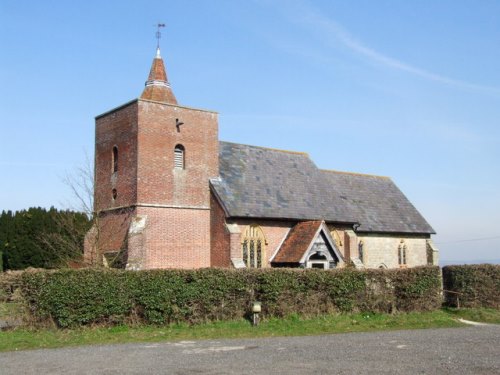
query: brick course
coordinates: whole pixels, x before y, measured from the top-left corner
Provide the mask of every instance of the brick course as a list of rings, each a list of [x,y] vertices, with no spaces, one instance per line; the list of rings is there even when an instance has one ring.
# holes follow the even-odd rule
[[[181,268],[185,269],[210,267],[210,214],[209,210],[169,208],[138,207],[137,212],[138,216],[147,218],[143,235],[144,239],[145,257],[143,268],[147,269],[154,268]]]
[[[191,206],[208,208],[210,204],[208,179],[218,176],[218,126],[216,113],[150,101],[139,100],[138,126],[137,197],[137,202],[182,206]],[[174,170],[174,147],[179,144],[185,147],[185,170]],[[184,124],[176,127],[176,119]]]
[[[225,213],[217,200],[211,193],[210,216],[210,226],[211,234],[210,255],[211,259],[210,263],[212,267],[231,267],[231,254],[230,249],[231,241],[230,234],[226,226]]]

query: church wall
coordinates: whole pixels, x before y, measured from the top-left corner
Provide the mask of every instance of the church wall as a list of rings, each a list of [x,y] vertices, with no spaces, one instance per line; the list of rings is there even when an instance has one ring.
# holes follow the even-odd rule
[[[86,236],[84,246],[84,258],[87,263],[96,263],[101,264],[102,260],[102,255],[107,252],[118,252],[126,247],[127,235],[131,220],[134,215],[134,209],[117,209],[119,210],[110,211],[102,213],[96,221],[92,229]]]
[[[248,226],[253,225],[259,225],[263,231],[267,242],[265,258],[268,259],[264,267],[270,267],[270,260],[284,240],[290,229],[294,223],[285,221],[254,220],[243,219],[239,219],[232,222],[238,224],[242,236],[243,236]],[[241,244],[239,244],[240,252],[241,250]]]
[[[103,209],[132,205],[136,199],[137,153],[137,100],[124,106],[109,112],[96,118],[95,143],[95,190],[94,205],[97,212]],[[118,147],[118,171],[113,173],[113,146]],[[117,190],[117,197],[113,200],[112,189]]]
[[[210,194],[208,182],[210,178],[218,176],[218,134],[217,113],[145,100],[139,100],[138,130],[137,193],[138,215],[147,218],[142,234],[141,246],[145,248],[145,259],[142,268],[201,268],[210,266]],[[184,169],[174,169],[174,150],[177,145],[184,147]]]
[[[147,222],[147,216],[135,216],[131,218],[128,232],[127,245],[127,255],[125,268],[129,270],[140,270],[145,268],[146,254],[147,255],[145,230]]]
[[[211,267],[231,267],[231,256],[230,252],[231,244],[230,234],[226,226],[225,213],[217,200],[211,193],[211,201],[210,205],[211,209],[210,216],[211,238],[210,237],[211,245]]]
[[[426,241],[428,237],[422,236],[423,237],[409,236],[405,237],[396,235],[374,235],[358,234],[358,241],[363,240],[363,264],[368,268],[377,268],[383,265],[388,268],[399,268],[398,259],[398,249],[402,239],[406,247],[407,267],[413,267],[427,264]]]
[[[138,161],[138,178],[137,182],[138,196],[138,203],[209,208],[210,202],[208,179],[218,176],[218,126],[216,113],[161,103],[139,100]],[[185,147],[185,169],[174,169],[174,148],[179,144]],[[184,124],[176,127],[176,119]]]
[[[147,269],[154,268],[179,268],[186,269],[210,267],[210,211],[198,209],[145,207],[137,207],[137,217],[146,218],[145,228],[142,232],[144,247],[146,251],[146,257],[143,267]]]
[[[354,245],[356,241],[356,236],[352,230],[352,226],[340,225],[329,223],[328,222],[327,226],[338,250],[339,250],[347,263],[349,260],[358,256],[357,249]]]

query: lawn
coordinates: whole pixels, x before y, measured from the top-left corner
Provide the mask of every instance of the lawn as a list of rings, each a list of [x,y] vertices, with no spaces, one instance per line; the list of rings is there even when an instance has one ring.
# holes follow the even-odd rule
[[[118,326],[109,328],[95,327],[89,327],[77,329],[34,329],[20,328],[13,330],[0,332],[0,351],[8,351],[83,345],[108,344],[114,344],[132,342],[151,342],[231,338],[241,338],[283,336],[294,336],[388,330],[459,327],[465,325],[457,321],[458,318],[491,323],[500,323],[500,311],[492,309],[443,309],[438,311],[419,313],[383,314],[343,314],[306,318],[291,316],[281,319],[264,319],[258,327],[254,327],[246,320],[223,322],[216,322],[190,326],[185,324],[166,326]]]

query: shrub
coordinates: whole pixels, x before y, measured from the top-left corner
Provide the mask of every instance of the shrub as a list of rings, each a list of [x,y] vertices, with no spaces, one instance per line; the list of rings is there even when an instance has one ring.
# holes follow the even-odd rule
[[[21,281],[22,271],[7,271],[3,272],[0,272],[0,302],[8,302],[12,301],[19,293],[18,291],[21,285]]]
[[[440,307],[442,302],[441,291],[441,280],[440,269],[437,267],[419,267],[402,270],[393,270],[394,275],[393,279],[396,304],[396,309],[402,311],[426,311],[435,309]]]
[[[34,272],[25,272],[22,276],[22,293],[32,315],[41,323],[53,322],[60,327],[70,327],[92,324],[109,325],[132,321],[142,324],[167,324],[179,322],[196,323],[206,321],[239,319],[248,314],[252,301],[261,300],[265,317],[279,317],[292,314],[311,315],[334,312],[374,311],[373,312],[428,310],[439,308],[440,275],[438,267],[422,267],[404,270],[372,270],[362,271],[351,269],[327,270],[273,269],[249,270],[206,269],[194,270],[153,270],[145,271],[99,270],[95,269]]]
[[[37,320],[51,320],[61,327],[68,327],[93,323],[121,323],[130,313],[133,306],[132,289],[127,273],[110,270],[97,270],[93,269],[79,270],[72,270],[68,269],[54,272],[25,272],[22,277],[22,291],[31,312]]]
[[[458,307],[458,302],[461,307],[487,307],[499,309],[500,305],[500,265],[483,264],[479,265],[459,265],[447,266],[443,268],[443,285],[446,305],[452,307]]]

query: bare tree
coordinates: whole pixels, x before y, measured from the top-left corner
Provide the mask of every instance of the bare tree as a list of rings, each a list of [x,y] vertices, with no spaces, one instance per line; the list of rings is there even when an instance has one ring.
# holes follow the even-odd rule
[[[76,207],[74,204],[70,204],[70,208],[76,211],[85,213],[90,218],[92,218],[94,211],[94,187],[95,183],[93,165],[87,153],[85,153],[85,164],[76,168],[75,172],[68,172],[63,178],[63,182],[69,187],[76,202]]]
[[[85,153],[85,163],[71,172],[66,173],[62,180],[70,189],[73,199],[71,203],[65,204],[72,211],[61,211],[55,219],[59,230],[57,232],[44,234],[40,239],[48,249],[59,257],[61,266],[109,267],[124,267],[127,261],[126,244],[129,238],[129,230],[132,208],[114,208],[109,204],[97,201],[100,194],[95,194],[96,180],[94,174],[93,163]],[[70,212],[84,214],[89,220],[88,225],[82,225]]]
[[[89,230],[94,224],[93,202],[94,190],[94,177],[92,165],[87,153],[85,155],[85,164],[77,168],[72,172],[67,172],[62,179],[63,183],[68,186],[73,197],[72,201],[65,204],[68,209],[57,211],[53,218],[58,230],[54,232],[42,233],[39,238],[40,242],[45,246],[47,250],[57,258],[59,266],[67,266],[78,267],[84,265],[84,240]],[[80,219],[83,214],[87,219],[87,223]]]
[[[84,235],[84,250],[81,246],[77,249],[82,256],[81,259],[86,266],[98,267],[103,266],[123,267],[126,260],[124,257],[124,246],[127,239],[129,222],[131,216],[129,210],[125,209],[117,210],[108,209],[106,210],[101,207],[107,207],[97,200],[100,194],[95,194],[96,180],[94,174],[93,163],[86,153],[85,158],[85,164],[77,168],[74,173],[67,173],[63,180],[70,189],[74,198],[74,204],[73,209],[77,211],[82,212],[91,220],[91,226]],[[81,238],[81,228],[73,228],[76,237]],[[64,226],[68,225],[71,230],[71,223],[60,223]],[[66,244],[71,247],[73,244]]]

